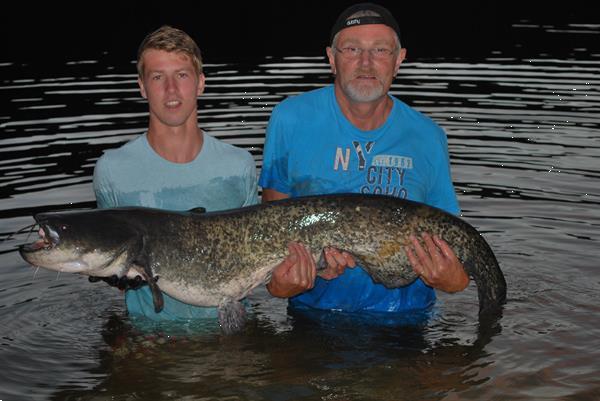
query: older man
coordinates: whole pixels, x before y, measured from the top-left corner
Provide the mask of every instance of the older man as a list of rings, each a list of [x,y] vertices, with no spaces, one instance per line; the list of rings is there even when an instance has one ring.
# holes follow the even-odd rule
[[[335,80],[333,85],[288,98],[274,109],[268,126],[263,165],[259,183],[263,188],[263,201],[315,194],[350,192],[390,195],[423,202],[458,215],[459,209],[452,183],[446,136],[443,130],[430,119],[387,93],[406,55],[406,49],[401,47],[399,24],[386,8],[370,3],[362,3],[350,7],[342,12],[332,29],[330,46],[326,50]],[[298,263],[275,271],[267,288],[273,296],[287,297],[295,295],[290,301],[292,307],[360,311],[383,311],[394,312],[426,309],[435,301],[435,288],[448,292],[462,291],[468,285],[469,279],[453,251],[443,239],[423,233],[414,233],[422,238],[414,237],[405,251],[420,279],[406,287],[391,290],[374,283],[361,267],[347,269],[355,264],[351,256],[334,250],[329,262],[338,266],[330,271],[328,280],[318,277],[314,282],[305,279],[314,277],[314,264],[304,264],[306,271],[301,272]]]

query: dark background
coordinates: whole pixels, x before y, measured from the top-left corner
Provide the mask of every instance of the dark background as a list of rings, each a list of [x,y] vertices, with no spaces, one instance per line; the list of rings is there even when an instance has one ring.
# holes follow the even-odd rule
[[[170,24],[186,31],[198,41],[206,62],[228,61],[239,62],[261,59],[269,55],[276,56],[323,55],[332,24],[343,9],[358,1],[205,1],[122,1],[93,2],[20,2],[11,6],[3,5],[0,33],[2,40],[1,62],[17,62],[40,61],[62,63],[66,60],[96,58],[102,54],[127,60],[134,60],[138,45],[146,34],[164,24]],[[552,35],[548,27],[568,27],[572,23],[600,23],[599,13],[593,3],[576,0],[553,6],[550,2],[524,0],[464,2],[450,1],[395,0],[377,2],[389,8],[399,21],[402,32],[402,45],[408,47],[408,60],[462,57],[490,57],[494,51],[518,57],[534,56],[548,52],[554,55],[569,57],[575,47],[599,47],[600,37],[593,42],[580,43],[575,35]],[[539,28],[528,28],[527,39],[521,39],[518,29],[511,28],[515,23],[540,24]],[[531,54],[533,44],[537,54]]]

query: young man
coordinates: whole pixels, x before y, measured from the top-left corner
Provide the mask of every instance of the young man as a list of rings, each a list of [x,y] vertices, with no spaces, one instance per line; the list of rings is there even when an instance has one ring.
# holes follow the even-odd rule
[[[263,201],[306,195],[347,192],[383,194],[420,201],[456,214],[459,210],[451,178],[446,136],[442,129],[428,118],[387,93],[407,51],[400,44],[400,34],[397,22],[387,9],[371,3],[360,3],[342,12],[331,32],[331,45],[326,51],[335,79],[334,85],[319,89],[285,100],[274,109],[268,126],[263,165],[259,183],[263,188]],[[414,237],[406,252],[420,279],[405,288],[389,289],[376,283],[360,268],[344,269],[354,264],[351,257],[336,258],[338,277],[330,280],[318,279],[306,287],[294,280],[294,266],[274,272],[268,287],[272,295],[286,297],[299,294],[290,300],[291,306],[352,311],[403,311],[425,309],[435,301],[434,288],[449,292],[461,291],[468,285],[469,279],[454,253],[443,239],[416,232],[421,235],[421,240]]]
[[[203,93],[205,86],[200,50],[192,38],[182,31],[168,26],[164,26],[146,36],[139,48],[137,62],[138,82],[142,96],[147,99],[149,108],[149,125],[146,132],[117,149],[108,151],[98,160],[94,173],[94,188],[99,208],[131,206],[142,206],[180,211],[203,207],[208,211],[236,208],[257,203],[257,190],[255,162],[248,152],[215,139],[199,128],[197,118],[197,97]],[[134,289],[129,287],[125,295],[129,315],[141,315],[154,320],[192,319],[217,316],[216,309],[197,307],[180,302],[164,294],[164,309],[159,313],[155,313],[149,286]],[[280,265],[285,268],[295,263],[307,270],[306,263],[313,263],[306,249],[298,244],[289,244],[290,255]]]

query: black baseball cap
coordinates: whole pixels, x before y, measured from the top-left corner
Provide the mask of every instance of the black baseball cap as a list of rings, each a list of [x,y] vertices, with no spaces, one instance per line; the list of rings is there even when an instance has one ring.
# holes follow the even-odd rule
[[[333,41],[333,39],[338,32],[346,28],[354,26],[370,24],[381,24],[386,25],[394,30],[400,40],[400,31],[398,23],[391,13],[385,7],[372,3],[360,3],[349,7],[340,14],[331,31],[330,40],[330,45]],[[368,16],[348,18],[359,11],[372,11],[380,16]]]

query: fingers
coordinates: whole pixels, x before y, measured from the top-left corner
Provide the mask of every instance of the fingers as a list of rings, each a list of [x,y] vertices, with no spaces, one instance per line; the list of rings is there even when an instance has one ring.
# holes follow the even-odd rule
[[[451,259],[455,258],[456,256],[454,252],[451,247],[447,244],[447,242],[437,236],[433,236],[433,239],[438,248],[446,258]]]
[[[433,260],[434,262],[437,260],[441,259],[443,255],[441,253],[433,238],[429,234],[425,233],[422,236],[422,237],[425,243],[427,249],[426,250],[429,255]]]
[[[427,233],[421,234],[422,244],[416,236],[411,235],[410,240],[412,246],[406,246],[405,251],[415,273],[428,285],[435,287],[440,277],[440,270],[445,268],[445,256],[440,250],[436,244],[436,240]]]
[[[341,275],[345,270],[347,266],[352,268],[356,266],[356,262],[353,256],[347,252],[341,252],[337,249],[333,247],[327,247],[323,249],[325,260],[327,263],[327,267],[324,271],[320,272],[320,276],[328,280],[335,278]]]
[[[347,266],[352,268],[356,267],[356,261],[353,256],[349,253],[343,250],[342,255],[343,256]]]
[[[283,297],[289,297],[313,288],[317,274],[317,269],[315,261],[311,252],[306,246],[298,242],[290,242],[288,245],[288,254],[284,260],[273,270],[270,282],[266,285],[272,296]],[[327,264],[324,270],[320,268],[319,275],[323,278],[329,280],[337,277],[343,273],[346,267],[356,267],[356,262],[353,256],[347,252],[342,252],[332,247],[328,247],[323,250],[322,262]]]
[[[461,263],[450,246],[443,240],[437,236],[432,236],[427,233],[421,234],[422,242],[419,241],[416,236],[410,236],[410,245],[405,247],[406,254],[412,266],[415,273],[428,285],[447,292],[455,292],[460,291],[468,286],[469,279]]]
[[[281,264],[280,265],[281,268],[285,270],[289,270],[291,268],[298,262],[299,256],[297,249],[297,248],[294,244],[290,242],[288,245],[288,254]]]
[[[328,266],[328,272],[327,277],[332,277],[330,276],[336,277],[343,273],[346,263],[344,256],[336,249],[330,247],[326,247],[325,250],[325,256]]]
[[[293,296],[312,288],[316,277],[316,266],[311,253],[304,245],[296,242],[290,242],[288,246],[289,255],[274,269],[270,282],[266,285],[269,292],[274,296],[285,298]]]
[[[441,289],[447,292],[456,292],[464,290],[469,284],[470,279],[463,265],[447,242],[434,235],[433,240],[443,256],[448,278],[440,288]]]
[[[291,243],[294,248],[297,255],[297,263],[299,266],[298,270],[299,270],[302,284],[303,283],[309,288],[313,288],[316,275],[316,265],[311,253],[310,252],[307,247],[300,243],[295,243]]]
[[[419,256],[417,255],[416,248],[422,247],[416,238],[417,237],[411,236],[410,239],[412,245],[405,245],[405,252],[407,256],[415,274],[428,284],[425,277],[424,271],[424,267]]]
[[[327,261],[330,266],[340,265],[343,266],[347,265],[347,261],[346,258],[343,253],[338,250],[335,248],[330,247],[326,247],[325,250],[325,254]]]
[[[116,287],[121,290],[136,289],[148,283],[146,283],[141,276],[137,275],[132,279],[131,279],[126,276],[122,276],[112,275],[108,277],[89,276],[88,280],[93,283],[95,282],[102,281],[106,282],[109,286]]]
[[[419,260],[413,251],[413,250],[409,245],[405,246],[405,251],[410,263],[413,268],[413,271],[419,276],[423,275],[422,274],[422,268]]]
[[[128,285],[130,289],[137,289],[141,287],[146,284],[147,284],[140,275],[136,275],[134,279],[130,279],[128,282]]]
[[[338,264],[335,258],[327,248],[324,251],[325,258],[327,265],[327,267],[319,273],[320,277],[321,277],[327,280],[330,280],[337,277],[343,273],[344,267]]]
[[[415,235],[411,235],[410,239],[412,246],[407,254],[415,272],[424,279],[430,276],[430,272],[432,263],[431,257],[427,250],[425,249],[419,241]]]

